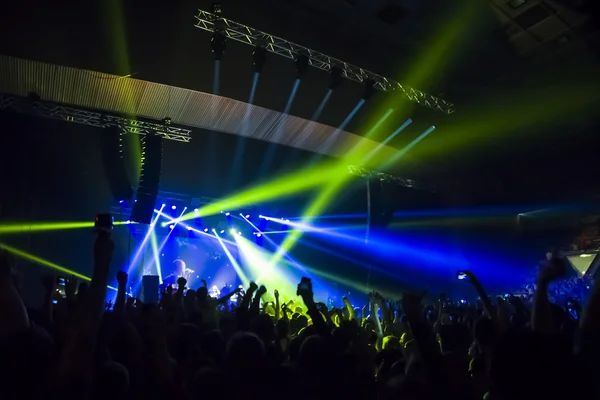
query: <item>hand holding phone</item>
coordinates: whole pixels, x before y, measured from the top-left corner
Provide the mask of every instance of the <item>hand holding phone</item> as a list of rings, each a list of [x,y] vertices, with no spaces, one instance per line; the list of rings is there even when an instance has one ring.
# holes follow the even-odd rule
[[[297,288],[297,295],[300,296],[311,294],[312,294],[312,283],[310,279],[311,278],[303,277],[302,278]]]

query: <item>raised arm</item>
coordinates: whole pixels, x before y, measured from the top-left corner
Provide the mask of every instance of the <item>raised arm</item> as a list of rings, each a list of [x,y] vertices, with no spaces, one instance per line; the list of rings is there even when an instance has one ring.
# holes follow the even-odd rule
[[[485,312],[487,317],[493,320],[495,319],[495,315],[493,312],[493,307],[491,302],[488,296],[481,283],[474,273],[470,271],[462,271],[467,275],[468,279],[471,284],[475,289],[479,296],[482,302],[483,306]]]
[[[126,293],[128,276],[126,272],[122,271],[118,271],[116,276],[118,284],[118,291],[116,301],[113,309],[115,313],[120,313],[125,309]]]
[[[94,247],[94,269],[91,283],[83,303],[77,310],[76,324],[66,339],[60,358],[58,373],[65,378],[73,378],[86,383],[90,383],[92,378],[92,361],[96,344],[97,334],[104,309],[109,267],[114,249],[114,244],[109,234],[101,231],[97,236]]]
[[[564,276],[566,269],[566,265],[563,259],[553,258],[552,260],[545,262],[540,271],[537,282],[537,289],[535,295],[535,300],[532,315],[532,327],[534,330],[553,333],[557,332],[558,328],[552,312],[552,305],[548,297],[548,287],[551,282]]]
[[[17,332],[26,331],[29,327],[29,321],[26,309],[19,294],[14,284],[11,274],[11,270],[6,250],[0,249],[0,338]]]

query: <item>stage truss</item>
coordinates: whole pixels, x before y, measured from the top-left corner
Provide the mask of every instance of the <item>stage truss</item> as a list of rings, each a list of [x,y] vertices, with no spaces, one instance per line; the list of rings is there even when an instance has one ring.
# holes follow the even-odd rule
[[[195,27],[205,31],[213,32],[217,30],[228,38],[249,45],[263,47],[270,52],[293,60],[299,55],[306,55],[309,59],[309,65],[328,72],[334,67],[342,68],[342,76],[350,80],[360,83],[370,80],[374,82],[374,88],[386,92],[397,92],[402,94],[409,100],[430,108],[438,110],[446,114],[452,114],[455,110],[453,103],[447,101],[424,92],[401,84],[393,80],[351,64],[273,35],[267,33],[203,10],[198,10]]]
[[[32,100],[4,94],[0,94],[0,110],[9,111],[57,120],[81,124],[101,128],[116,126],[127,133],[144,135],[153,133],[161,135],[165,139],[188,143],[191,139],[191,130],[171,126],[165,123],[150,122],[136,119],[132,117],[128,118],[105,114],[73,107],[44,102],[39,100]],[[354,176],[366,178],[375,178],[409,188],[413,188],[421,190],[435,191],[431,188],[420,184],[413,180],[396,176],[355,165],[348,165],[348,172]],[[191,202],[191,207],[198,207],[209,203],[209,199],[197,198]]]
[[[435,192],[434,188],[430,186],[424,185],[413,180],[412,179],[404,178],[378,171],[369,169],[362,166],[354,165],[348,165],[348,172],[353,175],[359,177],[371,179],[378,179],[383,182],[386,182],[400,186],[431,192]]]
[[[157,134],[168,140],[171,140],[188,143],[191,139],[191,130],[172,126],[165,122],[154,122],[127,117],[118,116],[72,107],[45,102],[37,100],[32,100],[4,94],[0,94],[0,110],[3,110],[32,115],[57,120],[82,124],[101,128],[105,128],[115,126],[127,133],[142,135],[153,134]]]

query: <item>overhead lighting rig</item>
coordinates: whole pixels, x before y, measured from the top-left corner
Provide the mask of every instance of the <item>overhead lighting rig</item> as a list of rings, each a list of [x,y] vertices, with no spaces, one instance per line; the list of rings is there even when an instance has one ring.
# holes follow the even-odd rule
[[[378,90],[389,92],[398,92],[404,95],[409,100],[430,108],[438,110],[446,114],[452,114],[455,110],[454,105],[450,102],[416,89],[401,84],[391,79],[308,48],[281,38],[228,19],[224,18],[219,14],[198,10],[195,27],[210,32],[215,32],[215,28],[223,27],[221,32],[226,38],[244,43],[253,46],[264,44],[266,51],[291,59],[296,60],[300,54],[304,54],[308,59],[308,65],[329,72],[336,66],[342,69],[342,77],[362,84],[369,79],[374,82],[373,87]]]

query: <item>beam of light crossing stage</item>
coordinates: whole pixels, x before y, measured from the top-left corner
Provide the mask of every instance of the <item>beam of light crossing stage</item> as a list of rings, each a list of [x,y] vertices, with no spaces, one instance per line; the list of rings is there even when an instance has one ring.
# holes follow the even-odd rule
[[[352,120],[356,115],[361,108],[362,108],[366,101],[363,97],[362,97],[353,109],[336,129],[326,140],[323,146],[327,149],[331,147],[333,143],[335,143],[341,132],[344,131],[347,126]]]
[[[400,160],[414,147],[421,141],[426,138],[426,137],[437,128],[435,126],[431,126],[419,136],[398,152],[392,157],[385,162],[383,164],[380,169],[384,170],[388,168]]]
[[[44,259],[11,246],[7,245],[3,243],[0,243],[0,249],[6,250],[8,252],[24,259],[55,270],[60,272],[68,276],[72,276],[90,282],[91,278],[59,265]],[[117,288],[110,286],[106,287],[117,292]]]
[[[233,256],[227,247],[224,242],[215,229],[212,229],[213,234],[219,242],[236,272],[242,281],[244,287],[248,287],[250,282],[237,261]],[[237,246],[237,242],[235,245]]]
[[[37,232],[52,231],[74,229],[94,228],[95,224],[92,220],[92,222],[57,222],[27,223],[13,223],[0,225],[0,234],[13,234]],[[114,225],[118,225],[133,224],[129,221],[119,221],[114,223]]]
[[[158,214],[162,217],[169,220],[167,224],[171,224],[178,223],[185,228],[191,231],[207,237],[213,239],[211,240],[216,240],[216,237],[213,235],[198,229],[194,228],[178,219],[174,218],[155,209],[154,212]],[[236,246],[236,243],[226,239],[221,238],[222,241],[226,243],[231,245]]]
[[[259,82],[260,74],[259,72],[254,72],[252,84],[248,103],[253,105],[257,87]]]
[[[220,60],[216,59],[215,61],[214,59],[213,83],[212,94],[216,95],[220,95],[220,82],[221,64]]]
[[[296,96],[299,87],[301,82],[301,78],[296,78],[289,97],[283,112],[279,120],[274,128],[275,131],[273,137],[276,143],[280,139],[284,132],[284,125],[288,118]],[[261,175],[265,173],[272,163],[276,153],[277,148],[275,143],[271,142],[268,146],[267,150],[263,158],[260,169]]]
[[[272,221],[284,225],[292,226],[294,229],[286,231],[278,231],[282,233],[286,233],[299,232],[300,234],[309,232],[334,237],[348,241],[356,241],[361,242],[365,239],[346,234],[339,233],[340,230],[344,230],[345,228],[340,228],[334,227],[328,228],[318,227],[311,224],[306,221],[298,221],[282,220],[278,218],[273,218],[265,216],[260,216],[268,221]],[[356,228],[356,225],[351,228],[346,228],[348,229]],[[274,232],[264,232],[270,234]]]
[[[278,249],[279,247],[272,239],[267,236],[264,236],[264,232],[263,232],[254,224],[242,214],[240,212],[240,216],[258,232],[258,233],[262,235],[260,236],[265,238],[273,248]],[[306,271],[306,269],[296,260],[288,253],[284,253],[284,258],[289,262],[294,265],[301,270]]]
[[[368,215],[363,213],[364,214],[351,214],[329,215],[318,216],[296,217],[291,217],[285,219],[293,221],[296,220],[310,220],[333,219],[365,219]]]
[[[347,173],[336,176],[333,181],[324,187],[304,213],[306,215],[318,215],[330,204],[331,200],[343,187],[352,177]],[[286,237],[281,245],[281,249],[285,252],[289,252],[293,247],[297,239],[301,237],[302,233],[297,231],[293,231]],[[394,110],[390,108],[375,124],[367,133],[364,137],[369,138],[375,134],[388,118],[393,114]],[[359,155],[362,150],[362,146],[355,146],[350,152],[349,160],[351,160]],[[282,254],[278,251],[272,259],[271,267],[281,259]]]
[[[174,228],[170,228],[167,234],[160,244],[155,250],[154,255],[155,260],[154,261],[156,266],[159,279],[161,285],[163,281],[161,267],[160,258],[159,254],[161,254],[167,242],[171,235],[175,230],[177,226],[180,222],[179,223],[179,218],[184,214],[188,207],[184,207],[184,208],[177,220],[174,220],[173,227]],[[147,264],[144,270],[148,269],[149,265]],[[155,236],[155,231],[152,235]],[[186,226],[189,230],[191,228]]]
[[[324,110],[326,105],[330,99],[333,92],[333,89],[328,89],[328,90],[317,108],[313,114],[311,118],[311,121],[318,122],[318,121],[322,114]]]
[[[134,269],[140,260],[142,256],[145,247],[151,236],[156,224],[158,221],[159,214],[161,213],[165,206],[163,203],[158,214],[153,217],[149,226],[148,231],[144,237],[141,243],[135,253],[134,256],[129,265],[129,268],[127,269],[128,275],[131,275]]]
[[[305,168],[287,175],[279,177],[269,182],[255,186],[226,198],[199,208],[198,212],[189,212],[181,218],[184,221],[200,217],[218,214],[223,210],[234,210],[249,204],[255,204],[263,201],[294,194],[315,187],[320,186],[330,181],[332,172],[340,171],[339,162],[326,162],[321,165],[313,168]],[[162,226],[165,226],[169,223],[163,223]],[[343,171],[348,171],[345,166]]]
[[[375,148],[370,151],[363,159],[363,163],[367,163],[374,156],[385,146],[394,138],[407,127],[412,123],[412,119],[409,118],[408,120],[382,142]]]

